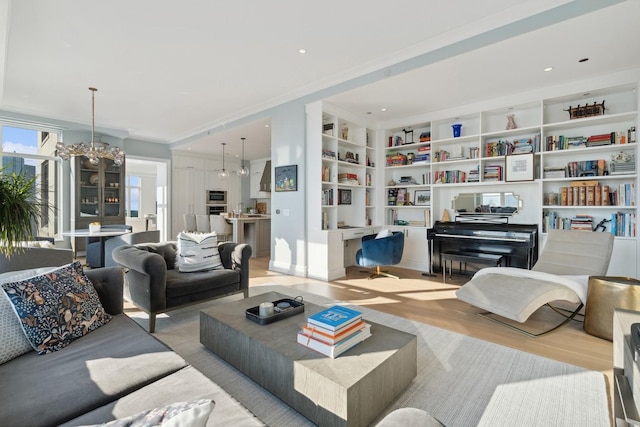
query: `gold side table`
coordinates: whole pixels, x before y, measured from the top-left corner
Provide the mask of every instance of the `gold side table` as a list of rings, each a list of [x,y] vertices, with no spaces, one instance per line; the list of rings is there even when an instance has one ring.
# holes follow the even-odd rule
[[[585,317],[583,327],[587,333],[613,342],[613,318],[614,308],[619,308],[640,311],[640,280],[628,277],[624,277],[590,276],[588,285],[587,301],[585,307]]]

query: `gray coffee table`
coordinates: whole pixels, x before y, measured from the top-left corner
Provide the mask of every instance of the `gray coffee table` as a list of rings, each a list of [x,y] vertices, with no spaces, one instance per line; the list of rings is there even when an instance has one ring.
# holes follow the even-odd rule
[[[227,304],[219,304],[200,313],[200,340],[203,345],[315,423],[324,426],[366,426],[373,420],[406,388],[416,375],[417,340],[414,335],[393,329],[370,321],[372,336],[335,359],[330,358],[298,344],[296,340],[297,333],[306,322],[307,317],[325,308],[304,300],[305,312],[268,325],[261,325],[245,318],[245,310],[261,303],[295,296],[271,292]]]

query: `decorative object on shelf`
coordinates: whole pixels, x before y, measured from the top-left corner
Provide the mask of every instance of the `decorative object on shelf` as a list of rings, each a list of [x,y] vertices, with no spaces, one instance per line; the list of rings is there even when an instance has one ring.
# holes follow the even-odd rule
[[[462,124],[454,124],[452,125],[453,133],[453,137],[455,138],[460,137]]]
[[[90,160],[90,159],[87,158],[82,162],[82,166],[87,169],[93,170],[97,170],[98,168],[98,164],[92,164]]]
[[[415,158],[415,154],[412,152],[407,154],[407,164],[409,165],[413,164],[414,158]]]
[[[343,125],[341,129],[341,139],[346,140],[348,140],[349,128],[347,125]]]
[[[290,165],[284,166],[275,167],[275,192],[293,191],[297,191],[297,165]]]
[[[445,209],[443,209],[443,212],[441,220],[443,222],[450,222],[450,216],[448,211],[445,207]]]
[[[245,164],[244,151],[245,141],[246,137],[241,137],[242,145],[242,151],[241,168],[237,171],[236,172],[238,176],[243,177],[248,177],[249,175],[249,170],[246,166]]]
[[[387,185],[390,186],[395,186],[396,184],[396,183],[392,178],[388,183]]]
[[[58,152],[58,156],[64,160],[68,160],[72,157],[79,156],[86,156],[92,165],[97,165],[102,157],[113,160],[116,165],[123,165],[125,158],[125,153],[118,146],[111,149],[107,149],[108,144],[100,141],[96,142],[94,139],[95,121],[95,109],[94,104],[96,88],[88,87],[92,94],[92,119],[91,144],[89,145],[83,142],[67,146],[61,141],[56,144],[56,148]]]
[[[431,203],[431,191],[429,190],[416,190],[414,193],[414,205],[419,206],[429,206]]]
[[[505,168],[506,172],[505,177],[505,182],[531,181],[534,180],[534,153],[528,153],[526,154],[518,154],[505,156]]]
[[[405,145],[414,143],[413,138],[413,131],[412,129],[406,130],[408,129],[403,129],[404,135],[405,133],[404,143]]]
[[[576,119],[595,116],[604,115],[605,109],[605,101],[603,100],[601,104],[597,104],[595,101],[592,105],[586,104],[583,106],[578,105],[577,107],[573,107],[569,106],[565,111],[569,112],[570,118],[571,120]]]
[[[226,171],[225,164],[225,148],[226,144],[227,143],[223,142],[221,143],[223,152],[222,157],[223,163],[222,168],[218,173],[218,177],[223,179],[228,177],[229,175],[228,171]]]
[[[99,177],[98,173],[93,173],[89,178],[89,183],[94,186],[98,184],[99,182]]]
[[[338,190],[339,196],[339,203],[337,204],[344,205],[350,205],[351,203],[351,190],[341,189]]]
[[[518,129],[517,128],[517,126],[515,122],[515,115],[513,114],[508,114],[507,117],[507,121],[506,130]]]

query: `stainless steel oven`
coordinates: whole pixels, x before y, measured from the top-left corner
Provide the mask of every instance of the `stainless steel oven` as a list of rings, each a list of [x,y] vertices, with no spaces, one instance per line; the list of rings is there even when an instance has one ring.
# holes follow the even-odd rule
[[[221,206],[223,205],[218,206],[212,205],[207,205],[208,214],[211,215],[219,215],[226,212],[226,206]]]
[[[207,190],[207,205],[211,205],[216,204],[226,205],[227,203],[227,193],[226,191],[218,190]]]

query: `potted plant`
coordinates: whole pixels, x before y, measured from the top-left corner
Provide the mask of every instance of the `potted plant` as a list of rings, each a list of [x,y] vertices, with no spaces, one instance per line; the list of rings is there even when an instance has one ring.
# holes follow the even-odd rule
[[[5,168],[0,169],[0,254],[8,256],[20,250],[22,241],[33,240],[33,227],[38,221],[43,210],[48,208],[37,198],[35,177],[29,178],[26,173],[7,172]]]

